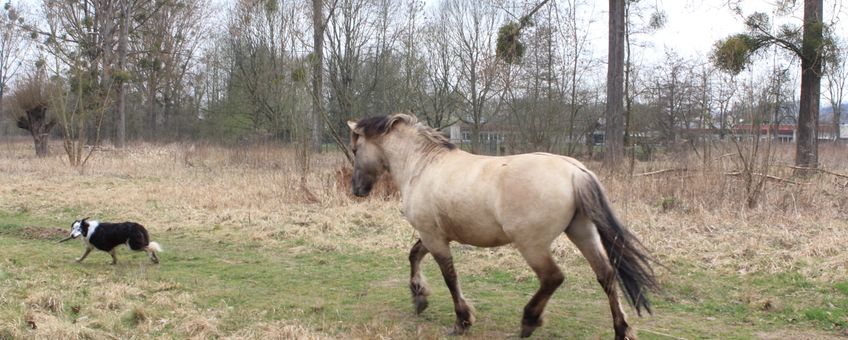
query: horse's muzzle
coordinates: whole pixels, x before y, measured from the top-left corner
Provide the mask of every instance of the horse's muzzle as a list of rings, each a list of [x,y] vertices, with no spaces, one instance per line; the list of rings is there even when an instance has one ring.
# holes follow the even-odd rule
[[[373,187],[373,180],[369,180],[368,178],[362,178],[362,176],[356,176],[356,175],[352,178],[351,185],[353,194],[358,197],[365,197],[369,195]]]
[[[354,185],[352,190],[354,195],[358,197],[365,197],[369,195],[372,188],[372,186],[371,185],[367,185],[361,186]]]

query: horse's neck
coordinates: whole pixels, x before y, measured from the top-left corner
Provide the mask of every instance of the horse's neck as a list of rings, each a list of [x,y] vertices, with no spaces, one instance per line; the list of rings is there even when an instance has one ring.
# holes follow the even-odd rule
[[[411,179],[420,174],[426,164],[426,160],[420,148],[418,136],[412,130],[403,130],[402,133],[398,133],[387,136],[384,142],[383,147],[392,177],[403,192],[410,183]]]

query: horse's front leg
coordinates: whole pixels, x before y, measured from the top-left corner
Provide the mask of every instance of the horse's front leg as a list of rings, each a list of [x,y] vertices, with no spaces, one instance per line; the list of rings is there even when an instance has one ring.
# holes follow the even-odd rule
[[[427,297],[430,293],[420,267],[421,260],[424,258],[429,251],[425,246],[424,248],[422,241],[419,239],[410,250],[409,259],[411,268],[410,287],[416,314],[419,314],[427,308],[428,304]]]
[[[457,274],[454,267],[450,250],[449,244],[447,240],[427,240],[422,236],[422,240],[424,245],[432,254],[439,266],[447,286],[452,296],[453,301],[457,318],[451,335],[461,335],[465,333],[474,322],[473,307],[466,302],[462,294],[459,284]]]

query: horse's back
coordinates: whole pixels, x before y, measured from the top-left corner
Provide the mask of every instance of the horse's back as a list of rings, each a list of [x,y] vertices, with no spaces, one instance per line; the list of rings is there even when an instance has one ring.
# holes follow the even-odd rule
[[[571,185],[573,173],[579,167],[562,156],[540,153],[493,157],[457,152],[439,162],[421,176],[419,184],[408,202],[411,215],[410,222],[421,224],[432,222],[430,228],[440,229],[449,238],[460,242],[483,246],[493,246],[512,242],[519,234],[546,239],[564,230],[574,213],[574,191]]]

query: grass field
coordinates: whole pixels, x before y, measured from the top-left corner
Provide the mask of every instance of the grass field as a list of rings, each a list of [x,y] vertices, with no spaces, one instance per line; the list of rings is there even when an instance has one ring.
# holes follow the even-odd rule
[[[444,338],[454,319],[450,296],[431,257],[424,261],[431,288],[430,308],[415,317],[407,288],[408,272],[407,251],[416,239],[413,230],[403,219],[397,196],[354,199],[345,193],[341,155],[327,154],[315,157],[308,185],[317,202],[307,202],[299,184],[291,150],[275,147],[225,148],[189,144],[143,145],[95,153],[84,172],[68,167],[57,149],[52,157],[37,160],[26,140],[0,142],[0,338],[84,339],[145,338],[323,339],[328,338],[377,339]],[[732,157],[718,157],[704,165],[684,155],[637,165],[636,173],[672,168],[689,168],[687,172],[670,172],[652,176],[611,175],[598,171],[620,216],[666,266],[658,269],[664,292],[654,297],[655,315],[638,318],[630,307],[626,308],[642,339],[711,338],[815,339],[848,336],[848,191],[843,178],[824,174],[790,183],[769,181],[759,207],[747,210],[739,176],[724,175],[736,169]],[[516,338],[522,309],[538,285],[534,275],[512,248],[484,249],[453,245],[455,260],[465,295],[476,306],[478,320],[467,337],[475,339]],[[546,309],[546,324],[534,334],[535,338],[611,339],[611,321],[605,297],[577,249],[562,236],[553,249],[567,279]],[[102,220],[133,220],[144,224],[165,249],[159,265],[152,265],[144,254],[119,249],[117,266],[110,266],[108,253],[94,252],[81,265],[72,261],[84,251],[78,242],[55,243],[67,234],[71,221],[88,216]],[[822,166],[836,173],[848,173],[848,148],[823,146]],[[790,156],[778,156],[769,174],[790,179]],[[789,145],[777,155],[792,155]]]

